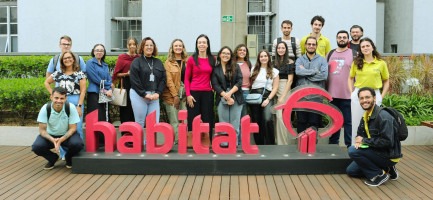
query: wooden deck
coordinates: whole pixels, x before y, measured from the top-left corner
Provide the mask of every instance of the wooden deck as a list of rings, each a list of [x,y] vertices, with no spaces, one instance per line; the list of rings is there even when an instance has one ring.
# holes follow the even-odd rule
[[[400,177],[397,181],[390,181],[379,187],[367,187],[360,179],[350,178],[346,174],[336,175],[287,175],[221,176],[131,175],[104,175],[72,174],[70,169],[66,169],[64,161],[58,161],[54,170],[43,170],[46,161],[32,153],[30,147],[22,147],[0,146],[0,199],[394,199],[433,199],[433,146],[405,146],[403,150],[404,158],[397,166]]]

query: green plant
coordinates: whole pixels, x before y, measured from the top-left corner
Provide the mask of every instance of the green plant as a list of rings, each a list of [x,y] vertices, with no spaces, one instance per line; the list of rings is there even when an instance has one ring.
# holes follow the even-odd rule
[[[26,78],[22,79],[14,78],[7,78],[3,79],[0,79],[0,111],[10,111],[18,116],[21,125],[24,125],[24,120],[32,113],[39,111],[42,105],[49,100],[49,95],[44,86],[43,83],[45,79],[43,78]]]
[[[384,98],[382,103],[386,106],[393,107],[403,114],[408,125],[420,125],[421,121],[432,120],[433,118],[433,95],[418,95],[414,94],[410,95],[401,95],[391,94]]]

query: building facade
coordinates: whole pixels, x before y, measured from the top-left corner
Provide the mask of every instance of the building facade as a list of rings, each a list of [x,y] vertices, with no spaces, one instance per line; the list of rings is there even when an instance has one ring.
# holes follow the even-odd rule
[[[375,41],[380,52],[389,53],[433,53],[433,45],[424,45],[426,39],[422,36],[431,31],[431,26],[424,26],[433,15],[430,11],[433,7],[433,0],[366,0],[362,1],[348,0],[214,0],[207,1],[197,0],[83,0],[0,0],[0,53],[15,52],[36,52],[40,53],[59,52],[58,39],[63,35],[70,35],[73,40],[73,50],[77,52],[89,52],[96,43],[103,43],[110,52],[126,52],[126,38],[133,36],[139,39],[148,36],[154,38],[160,52],[167,52],[172,39],[179,38],[184,41],[188,52],[194,52],[196,37],[200,34],[207,34],[211,41],[211,50],[216,53],[219,48],[226,45],[234,48],[237,44],[246,43],[254,52],[263,48],[269,49],[274,38],[281,36],[280,27],[281,20],[289,19],[294,23],[292,35],[300,38],[311,32],[310,19],[316,15],[322,15],[326,21],[321,33],[330,38],[332,47],[335,48],[335,35],[340,30],[348,30],[354,23],[364,27],[364,36],[369,37]]]

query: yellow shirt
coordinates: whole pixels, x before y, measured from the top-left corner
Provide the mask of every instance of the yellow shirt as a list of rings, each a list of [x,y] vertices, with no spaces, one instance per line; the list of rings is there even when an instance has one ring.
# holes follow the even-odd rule
[[[362,69],[363,70],[359,70],[355,62],[353,62],[351,68],[349,76],[352,78],[354,77],[356,81],[354,84],[355,87],[360,88],[365,87],[369,87],[374,89],[378,89],[382,88],[383,81],[389,79],[389,74],[386,62],[383,60],[377,60],[376,58],[371,62],[366,62],[364,59],[364,65]]]
[[[331,47],[329,39],[321,34],[317,42],[317,46],[316,53],[325,58],[326,58],[326,55],[331,51]],[[306,53],[305,43],[307,39],[311,34],[304,36],[301,40],[300,44],[301,52],[302,55]]]

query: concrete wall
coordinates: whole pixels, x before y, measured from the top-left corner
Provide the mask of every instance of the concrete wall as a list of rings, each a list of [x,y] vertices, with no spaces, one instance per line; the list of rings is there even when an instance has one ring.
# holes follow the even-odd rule
[[[232,51],[239,44],[243,43],[244,44],[246,43],[247,27],[247,1],[245,0],[240,1],[228,0],[221,0],[221,17],[225,15],[232,15],[234,19],[233,22],[221,22],[221,46],[228,46],[232,48]],[[213,51],[217,51],[215,48]]]
[[[281,21],[288,19],[293,22],[293,28],[292,35],[301,38],[311,32],[311,27],[310,22],[313,16],[320,15],[325,18],[325,24],[322,30],[322,34],[330,39],[332,48],[336,48],[336,33],[340,30],[349,30],[352,25],[357,24],[364,28],[364,36],[367,36],[376,41],[376,0],[363,0],[362,3],[359,1],[335,0],[323,0],[319,1],[315,0],[291,1],[283,0],[278,0],[279,7],[278,8],[276,18],[277,22],[277,26],[275,26],[277,35],[274,36],[274,38],[281,36],[280,25]]]
[[[385,3],[383,2],[377,2],[376,13],[376,39],[375,44],[379,53],[385,52],[383,50],[384,46],[384,42],[385,40],[384,35],[385,29],[384,31],[385,23]]]
[[[19,52],[59,52],[59,38],[63,35],[69,35],[73,40],[73,45],[72,50],[78,52],[90,52],[94,44],[99,43],[106,44],[108,50],[111,46],[106,43],[110,41],[110,2],[103,0],[76,0],[72,1],[66,0],[18,0],[18,24]]]
[[[413,8],[414,0],[385,0],[385,34],[384,53],[393,53],[391,47],[392,44],[397,44],[398,50],[396,53],[412,53],[413,26],[413,22],[414,6]]]
[[[209,37],[211,44],[211,51],[215,52],[219,50],[221,46],[221,0],[204,1],[202,0],[185,0],[181,1],[165,0],[143,0],[142,21],[142,33],[143,37],[149,36],[154,39],[160,52],[167,52],[173,39],[178,38],[182,39],[184,42],[188,52],[193,52],[195,49],[195,41],[198,35],[205,34]]]
[[[413,36],[413,46],[412,53],[433,53],[433,49],[432,40],[428,35],[433,31],[431,24],[431,19],[433,19],[433,11],[432,13],[433,5],[433,1],[429,0],[414,0],[413,11],[413,30],[412,28]]]

